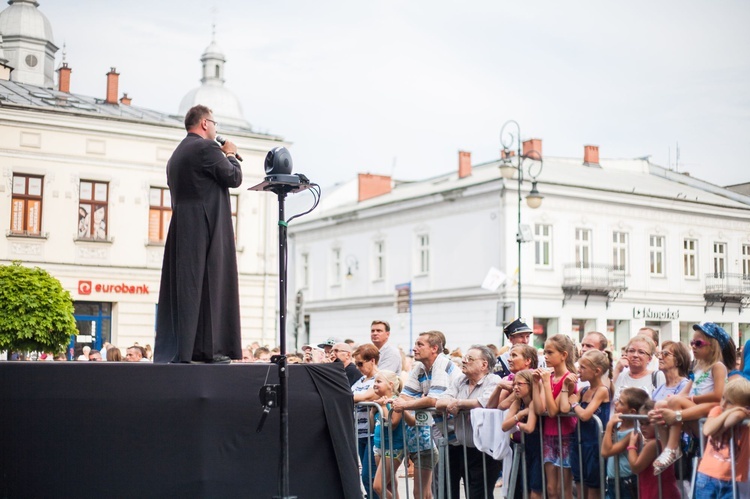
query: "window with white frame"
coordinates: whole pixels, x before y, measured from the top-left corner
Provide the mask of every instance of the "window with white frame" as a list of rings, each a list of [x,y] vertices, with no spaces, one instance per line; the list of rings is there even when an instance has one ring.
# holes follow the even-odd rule
[[[649,238],[650,260],[650,267],[649,271],[651,276],[665,276],[665,236],[651,235]]]
[[[613,260],[612,262],[614,270],[626,272],[628,271],[629,241],[629,234],[625,232],[613,231]]]
[[[576,266],[579,268],[591,268],[592,248],[592,233],[591,229],[575,228],[575,250]]]
[[[373,280],[381,280],[385,278],[385,241],[381,240],[374,241],[373,250]]]
[[[331,265],[330,269],[331,275],[331,285],[341,285],[341,264],[341,252],[340,248],[333,248],[331,252]]]
[[[419,234],[417,237],[417,275],[425,275],[429,273],[430,269],[430,257],[429,234]]]
[[[534,228],[535,232],[534,244],[535,246],[535,266],[538,268],[552,268],[551,254],[552,254],[552,224],[535,224]]]
[[[309,288],[310,283],[309,274],[309,253],[302,253],[300,256],[300,279],[302,288]]]
[[[743,277],[746,279],[750,278],[750,244],[742,244],[742,265]]]
[[[715,242],[713,244],[713,272],[715,277],[723,277],[727,270],[727,243]]]
[[[695,239],[684,239],[683,244],[683,276],[689,278],[696,278],[698,274],[697,261],[697,251],[698,241]]]

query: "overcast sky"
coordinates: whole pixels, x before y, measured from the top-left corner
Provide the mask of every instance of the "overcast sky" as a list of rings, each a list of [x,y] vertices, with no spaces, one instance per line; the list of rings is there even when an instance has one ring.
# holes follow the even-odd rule
[[[183,95],[200,84],[200,56],[211,40],[212,20],[217,20],[217,42],[226,54],[226,86],[240,98],[246,118],[256,130],[282,136],[291,142],[295,168],[323,186],[350,179],[359,172],[391,174],[400,179],[419,179],[457,169],[459,150],[471,151],[474,164],[498,158],[499,132],[505,120],[519,121],[523,138],[543,138],[543,153],[550,156],[582,157],[584,144],[599,145],[601,158],[650,157],[658,165],[675,167],[677,142],[680,150],[679,170],[723,186],[750,181],[750,3],[743,1],[598,1],[416,0],[276,1],[132,0],[127,2],[40,0],[40,9],[51,21],[57,45],[67,44],[67,60],[73,69],[71,92],[105,97],[105,74],[112,65],[120,72],[120,89],[133,97],[133,104],[175,114]]]

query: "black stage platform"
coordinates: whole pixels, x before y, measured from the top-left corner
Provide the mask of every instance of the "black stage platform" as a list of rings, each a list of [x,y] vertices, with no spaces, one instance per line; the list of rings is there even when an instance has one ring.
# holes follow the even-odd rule
[[[150,497],[171,498],[270,498],[278,495],[280,445],[278,408],[271,411],[261,433],[255,433],[262,411],[258,396],[261,385],[278,382],[276,364],[190,365],[156,365],[148,363],[46,362],[0,362],[0,497],[21,498],[65,497],[130,498]],[[360,498],[351,392],[342,369],[338,364],[289,366],[290,495],[301,498]]]

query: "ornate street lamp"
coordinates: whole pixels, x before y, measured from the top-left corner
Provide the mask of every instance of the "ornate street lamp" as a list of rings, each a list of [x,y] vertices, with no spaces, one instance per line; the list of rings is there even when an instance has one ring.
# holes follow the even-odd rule
[[[518,252],[518,298],[517,317],[522,317],[522,274],[521,270],[522,248],[522,243],[533,240],[530,230],[521,224],[522,186],[526,175],[531,179],[531,189],[526,198],[528,207],[533,209],[540,208],[543,198],[537,187],[537,177],[541,174],[543,167],[543,160],[541,152],[533,149],[522,151],[522,143],[520,139],[520,126],[515,120],[510,120],[503,125],[500,135],[500,140],[503,148],[500,169],[502,178],[510,180],[515,176],[517,180],[517,232],[516,237]],[[507,127],[515,126],[515,135],[513,130]],[[512,151],[515,145],[517,151]]]

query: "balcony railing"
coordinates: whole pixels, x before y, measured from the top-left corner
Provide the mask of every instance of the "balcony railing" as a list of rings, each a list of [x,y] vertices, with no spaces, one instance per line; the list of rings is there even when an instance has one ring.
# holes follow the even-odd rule
[[[706,285],[704,297],[706,301],[706,309],[711,306],[717,303],[722,303],[722,313],[728,303],[738,303],[741,312],[743,308],[750,306],[750,275],[745,274],[723,273],[710,273],[705,275]]]
[[[589,296],[603,296],[607,298],[607,305],[627,289],[625,271],[612,265],[571,263],[564,266],[563,273],[563,283],[562,287],[565,297],[563,302],[575,295],[586,295],[585,304],[587,305]]]

